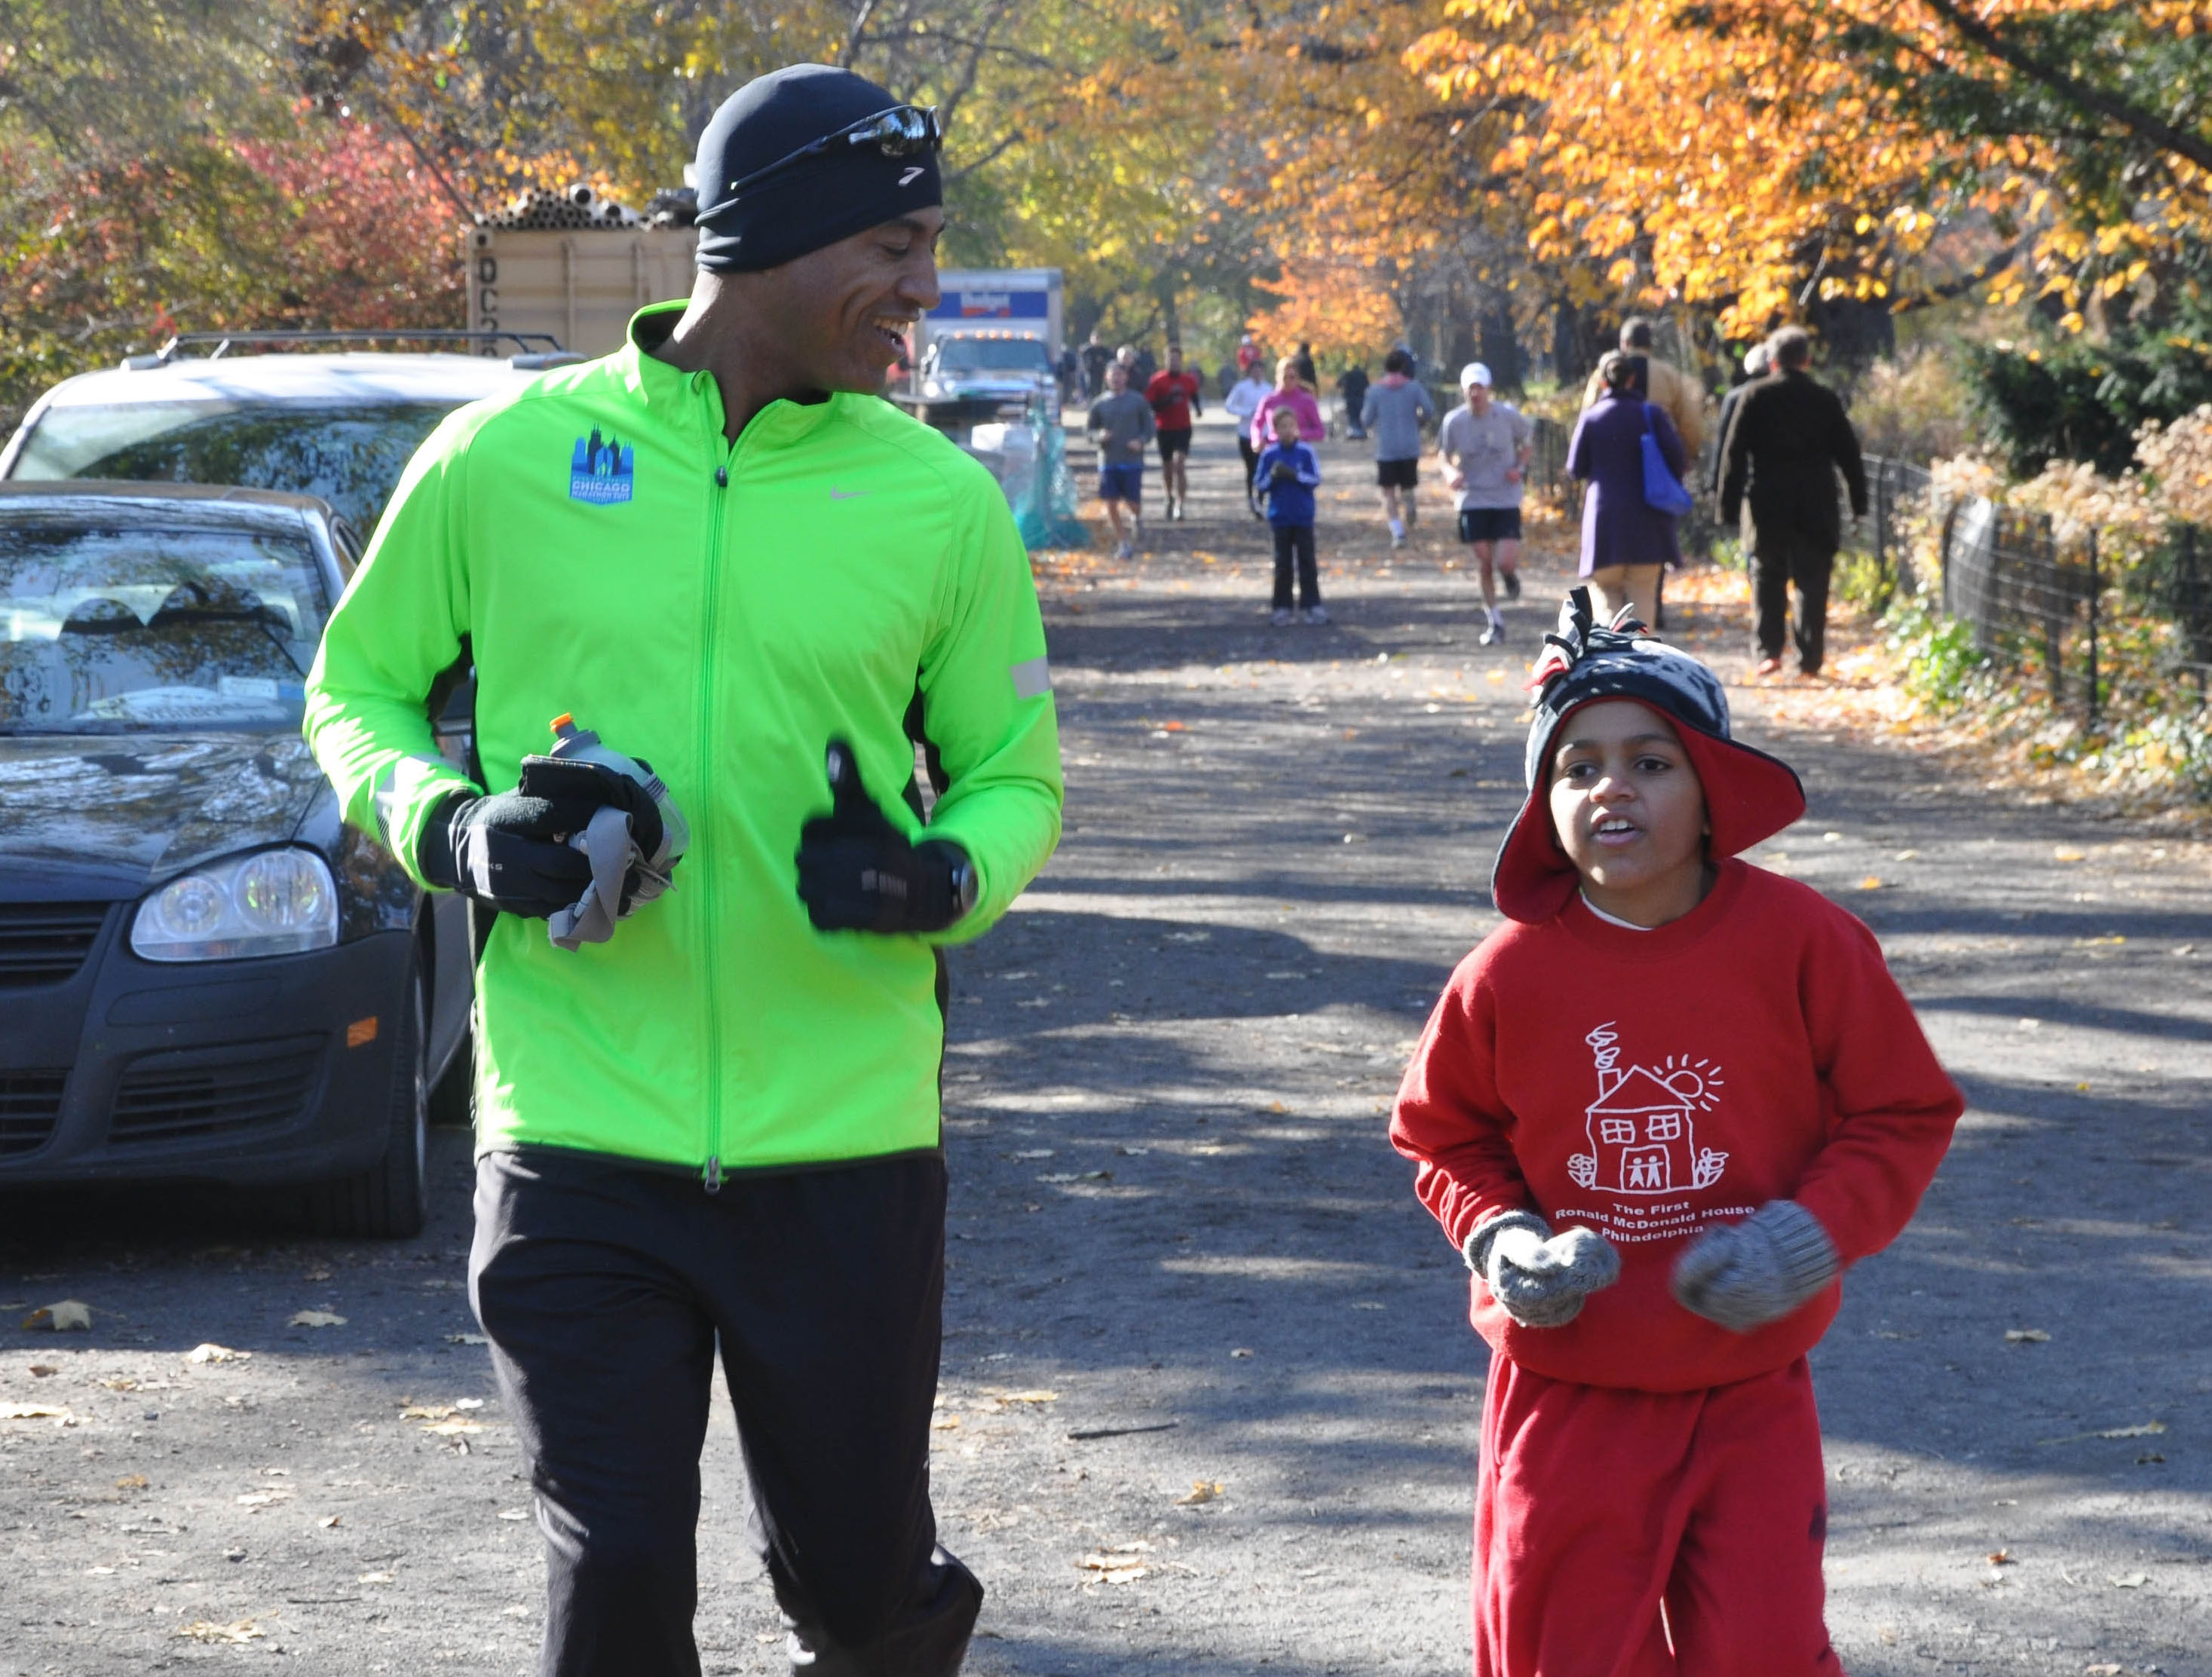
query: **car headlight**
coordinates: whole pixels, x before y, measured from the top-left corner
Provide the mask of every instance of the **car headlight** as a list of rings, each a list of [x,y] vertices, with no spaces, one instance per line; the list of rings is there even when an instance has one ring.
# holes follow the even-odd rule
[[[142,958],[163,962],[240,959],[298,953],[334,946],[337,942],[338,918],[335,881],[325,861],[310,851],[291,848],[263,851],[205,867],[173,879],[141,904],[131,925],[131,945]]]

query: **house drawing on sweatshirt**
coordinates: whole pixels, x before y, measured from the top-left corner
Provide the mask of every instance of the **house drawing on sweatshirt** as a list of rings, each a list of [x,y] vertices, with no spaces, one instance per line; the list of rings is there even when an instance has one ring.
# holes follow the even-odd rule
[[[1696,1113],[1713,1111],[1718,1104],[1719,1068],[1706,1061],[1669,1056],[1656,1068],[1619,1065],[1615,1035],[1607,1024],[1589,1033],[1596,1062],[1598,1099],[1585,1110],[1588,1151],[1571,1156],[1568,1172],[1578,1186],[1627,1194],[1661,1195],[1707,1187],[1720,1179],[1728,1154],[1695,1143]]]

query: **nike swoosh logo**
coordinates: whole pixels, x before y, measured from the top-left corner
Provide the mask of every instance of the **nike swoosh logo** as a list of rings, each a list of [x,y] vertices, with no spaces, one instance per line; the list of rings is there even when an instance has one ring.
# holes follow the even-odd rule
[[[863,497],[870,492],[842,490],[832,488],[830,492],[830,496],[832,500],[841,500]]]
[[[902,173],[897,184],[900,188],[903,188],[912,184],[927,172],[922,166],[913,166],[907,168]]]

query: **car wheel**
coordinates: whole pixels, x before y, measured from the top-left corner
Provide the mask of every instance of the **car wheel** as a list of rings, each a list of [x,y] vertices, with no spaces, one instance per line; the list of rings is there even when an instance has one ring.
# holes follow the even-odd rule
[[[399,1009],[403,1038],[396,1046],[385,1155],[375,1166],[354,1177],[319,1185],[310,1191],[307,1206],[309,1223],[319,1234],[403,1239],[419,1234],[428,1216],[427,1158],[429,1116],[426,1001],[418,951],[410,960],[407,981],[408,1003]]]

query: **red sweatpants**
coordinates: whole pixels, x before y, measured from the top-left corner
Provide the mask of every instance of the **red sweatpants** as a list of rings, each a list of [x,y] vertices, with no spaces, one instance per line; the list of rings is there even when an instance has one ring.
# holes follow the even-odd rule
[[[1650,1393],[1553,1381],[1494,1355],[1486,1395],[1475,1517],[1472,1587],[1475,1677],[1842,1677],[1824,1625],[1821,1561],[1827,1519],[1820,1434],[1808,1368],[1802,1358],[1769,1376],[1686,1393]]]

